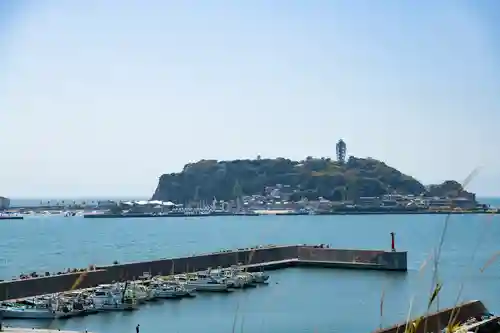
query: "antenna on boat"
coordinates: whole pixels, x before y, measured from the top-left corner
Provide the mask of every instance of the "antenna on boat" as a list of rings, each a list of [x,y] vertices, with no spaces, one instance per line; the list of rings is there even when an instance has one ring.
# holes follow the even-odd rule
[[[395,233],[393,232],[390,233],[391,237],[391,251],[394,252],[396,251],[395,246]]]
[[[125,297],[125,294],[127,290],[128,284],[128,279],[125,283],[124,290],[123,288],[122,295],[122,301]]]

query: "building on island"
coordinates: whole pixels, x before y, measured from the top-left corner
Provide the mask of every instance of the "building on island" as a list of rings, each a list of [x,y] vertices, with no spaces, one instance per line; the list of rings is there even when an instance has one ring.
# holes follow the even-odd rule
[[[9,209],[10,205],[10,199],[5,197],[0,196],[0,210],[4,210]]]

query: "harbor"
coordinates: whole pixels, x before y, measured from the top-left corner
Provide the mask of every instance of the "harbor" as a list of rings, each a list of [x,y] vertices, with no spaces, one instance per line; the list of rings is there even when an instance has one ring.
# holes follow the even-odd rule
[[[288,1],[151,1],[0,1],[2,66],[0,82],[0,126],[3,136],[0,182],[0,333],[500,333],[500,158],[495,154],[500,104],[500,47],[500,1],[363,1]]]
[[[109,312],[135,311],[146,303],[188,298],[195,298],[198,294],[207,293],[229,293],[248,288],[256,288],[269,285],[269,275],[263,272],[253,273],[246,272],[242,267],[235,266],[228,269],[217,269],[191,274],[172,275],[161,277],[151,277],[147,273],[137,281],[100,285],[96,287],[37,297],[0,303],[0,312],[4,319],[33,320],[47,320],[66,319]],[[495,333],[500,331],[500,317],[490,312],[481,301],[470,301],[462,304],[433,313],[428,314],[423,317],[400,323],[388,328],[378,330],[373,333],[397,333],[409,325],[415,325],[414,333],[440,332],[447,328],[453,327],[455,332]],[[26,329],[5,327],[2,331],[24,333]],[[51,332],[49,330],[39,332]]]
[[[382,251],[343,249],[332,249],[327,244],[311,245],[275,246],[260,246],[252,248],[222,251],[203,255],[154,261],[91,267],[71,273],[51,276],[25,276],[20,280],[0,282],[0,313],[4,319],[29,320],[66,319],[105,312],[128,311],[138,310],[142,304],[164,300],[172,300],[186,298],[194,298],[200,293],[230,293],[239,289],[245,289],[268,285],[270,277],[268,271],[292,267],[305,267],[393,271],[398,272],[407,272],[407,253],[396,251],[394,233],[392,233],[391,252]],[[234,260],[238,264],[231,264]]]
[[[3,223],[0,231],[10,237],[10,243],[3,243],[2,279],[13,287],[7,299],[32,299],[37,296],[27,296],[15,289],[32,290],[50,288],[45,294],[63,294],[82,290],[91,293],[97,285],[138,280],[146,272],[162,280],[171,273],[171,260],[175,258],[174,275],[190,272],[202,272],[208,268],[217,269],[219,265],[217,261],[205,263],[205,256],[214,256],[221,266],[240,265],[250,273],[262,271],[269,276],[268,284],[225,292],[195,292],[197,296],[142,302],[135,310],[107,311],[52,320],[5,319],[4,324],[9,326],[99,332],[131,331],[139,322],[144,332],[161,330],[165,325],[178,332],[198,330],[206,327],[209,332],[230,330],[237,312],[237,332],[243,324],[245,332],[311,330],[317,323],[319,333],[333,327],[350,328],[357,332],[371,332],[380,326],[389,328],[407,318],[408,300],[413,290],[427,296],[427,288],[419,288],[426,280],[420,283],[418,271],[435,241],[430,235],[440,228],[443,218],[415,216],[410,219],[394,217],[356,217],[308,216],[255,218],[215,217],[208,219],[189,219],[184,223],[167,219],[147,219],[140,223],[133,219],[87,220],[76,218],[70,223],[62,216],[38,217],[33,217],[31,223]],[[441,307],[451,306],[456,300],[456,289],[462,280],[456,276],[468,252],[483,229],[480,216],[458,216],[450,226],[450,240],[443,250],[447,259],[440,267],[445,285],[441,297]],[[396,233],[396,251],[408,250],[407,273],[367,268],[362,259],[350,270],[346,261],[353,261],[345,251],[333,251],[337,257],[325,257],[329,247],[321,248],[320,242],[330,244],[330,250],[365,248],[391,253],[391,229]],[[492,294],[481,292],[483,284],[495,289],[489,281],[498,273],[494,264],[485,273],[473,275],[474,280],[479,280],[478,288],[464,291],[464,299],[482,299],[493,313],[499,311]],[[343,269],[327,269],[323,267],[301,265],[296,250],[299,240],[313,245],[306,246],[301,259],[306,260],[306,250],[310,253],[309,259],[317,264],[317,253],[324,253],[325,259],[338,260]],[[365,312],[363,322],[342,321],[342,317],[355,310]],[[295,245],[253,246],[236,249],[237,245],[256,244],[263,240]],[[383,320],[379,318],[380,293],[387,289]],[[79,267],[86,272],[67,273],[66,267]],[[416,303],[413,318],[426,311]],[[497,232],[497,224],[491,224],[491,236]],[[481,252],[478,261],[484,262],[489,259]],[[265,253],[271,253],[282,260],[267,258]],[[495,240],[488,236],[484,241],[486,246]],[[80,284],[72,290],[78,277],[83,275]],[[460,243],[460,252],[449,250]],[[28,277],[35,270],[39,278]],[[201,259],[186,259],[204,254]],[[95,264],[95,271],[89,269],[89,264]],[[283,322],[281,313],[290,318]],[[20,280],[21,271],[28,276]],[[42,277],[48,272],[55,277]],[[460,231],[464,226],[467,231],[464,235]],[[337,314],[332,314],[328,309],[334,309]],[[44,260],[33,254],[40,253]]]
[[[193,272],[205,271],[215,267],[228,268],[240,264],[245,271],[259,271],[301,266],[306,267],[339,268],[380,270],[400,272],[407,272],[407,253],[395,251],[393,238],[391,251],[376,250],[334,249],[324,245],[260,246],[253,248],[221,251],[187,257],[121,264],[117,263],[107,266],[95,266],[84,269],[79,269],[69,273],[52,275],[48,274],[43,275],[33,274],[25,276],[18,280],[0,282],[0,300],[7,300],[63,292],[70,290],[77,284],[82,288],[87,288],[100,284],[109,284],[115,281],[134,280],[138,277],[143,276],[145,272],[153,276],[161,276],[168,272],[170,274],[187,274]]]
[[[92,207],[88,208],[62,207],[52,207],[47,210],[34,207],[22,207],[18,208],[13,208],[3,212],[0,216],[0,220],[22,220],[26,218],[41,217],[82,217],[88,219],[112,219],[135,218],[158,218],[221,217],[254,216],[335,216],[358,215],[472,215],[484,215],[499,214],[498,208],[488,209],[341,209],[325,211],[310,209],[261,209],[238,211],[228,211],[213,209],[210,207],[206,207],[198,209],[187,209],[181,208],[174,211],[168,210],[160,210],[152,208],[148,210],[137,211],[129,210],[119,210],[118,213],[115,209]]]
[[[136,218],[181,217],[248,216],[266,216],[273,215],[282,216],[331,215],[335,216],[342,215],[433,215],[494,214],[499,214],[499,208],[488,204],[478,202],[474,199],[462,197],[455,198],[441,197],[431,197],[410,195],[388,194],[377,197],[361,197],[351,200],[332,201],[321,197],[308,200],[308,198],[294,199],[290,188],[280,183],[275,186],[266,187],[266,195],[252,195],[242,196],[232,200],[218,200],[214,197],[212,201],[201,200],[182,203],[178,202],[159,200],[90,200],[86,201],[68,200],[54,200],[35,202],[27,204],[13,203],[6,198],[0,208],[0,219],[22,219],[26,217],[54,216],[96,218]]]
[[[481,214],[500,214],[496,208],[495,210],[446,210],[440,211],[436,210],[430,211],[425,210],[417,211],[354,211],[320,212],[316,213],[289,211],[268,211],[246,212],[235,213],[227,212],[213,212],[179,213],[175,214],[167,213],[126,213],[112,214],[105,212],[95,212],[85,213],[81,211],[64,211],[52,213],[32,213],[26,214],[16,213],[0,216],[0,220],[22,220],[26,217],[41,216],[55,216],[72,217],[77,216],[89,219],[101,219],[144,218],[187,218],[194,217],[198,218],[202,217],[241,216],[283,216],[328,215],[336,216],[355,215],[459,215],[472,214],[476,215]]]
[[[226,293],[245,288],[254,288],[268,283],[269,275],[262,272],[251,273],[238,266],[234,266],[226,269],[220,268],[186,274],[180,274],[165,276],[150,276],[147,271],[137,280],[100,284],[95,287],[80,289],[77,281],[71,290],[52,294],[47,294],[34,297],[4,301],[0,305],[0,311],[4,319],[65,319],[110,311],[130,311],[137,310],[143,303],[167,299],[194,298],[198,293],[209,292]]]

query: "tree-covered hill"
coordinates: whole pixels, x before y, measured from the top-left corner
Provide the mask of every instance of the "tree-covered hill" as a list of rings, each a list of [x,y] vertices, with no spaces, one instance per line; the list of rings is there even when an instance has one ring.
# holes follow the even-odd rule
[[[344,165],[327,158],[315,158],[309,157],[302,161],[293,161],[285,158],[224,161],[210,160],[203,160],[185,165],[184,169],[179,173],[165,174],[160,177],[158,186],[153,196],[153,200],[168,200],[181,203],[193,200],[211,200],[215,197],[222,200],[234,199],[238,195],[262,194],[266,186],[273,186],[277,184],[289,185],[294,192],[293,199],[304,197],[315,199],[321,196],[330,200],[354,199],[360,197],[377,196],[389,193],[410,194],[419,195],[423,193],[434,196],[447,196],[451,197],[464,196],[471,198],[473,194],[463,191],[461,185],[454,181],[447,181],[440,185],[431,185],[426,187],[414,178],[404,174],[382,162],[371,158],[357,158],[351,156]]]

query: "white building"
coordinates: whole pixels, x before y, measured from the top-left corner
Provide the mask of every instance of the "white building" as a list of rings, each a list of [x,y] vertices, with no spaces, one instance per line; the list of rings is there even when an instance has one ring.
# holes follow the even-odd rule
[[[10,206],[10,199],[5,197],[0,196],[0,210],[8,209]]]

